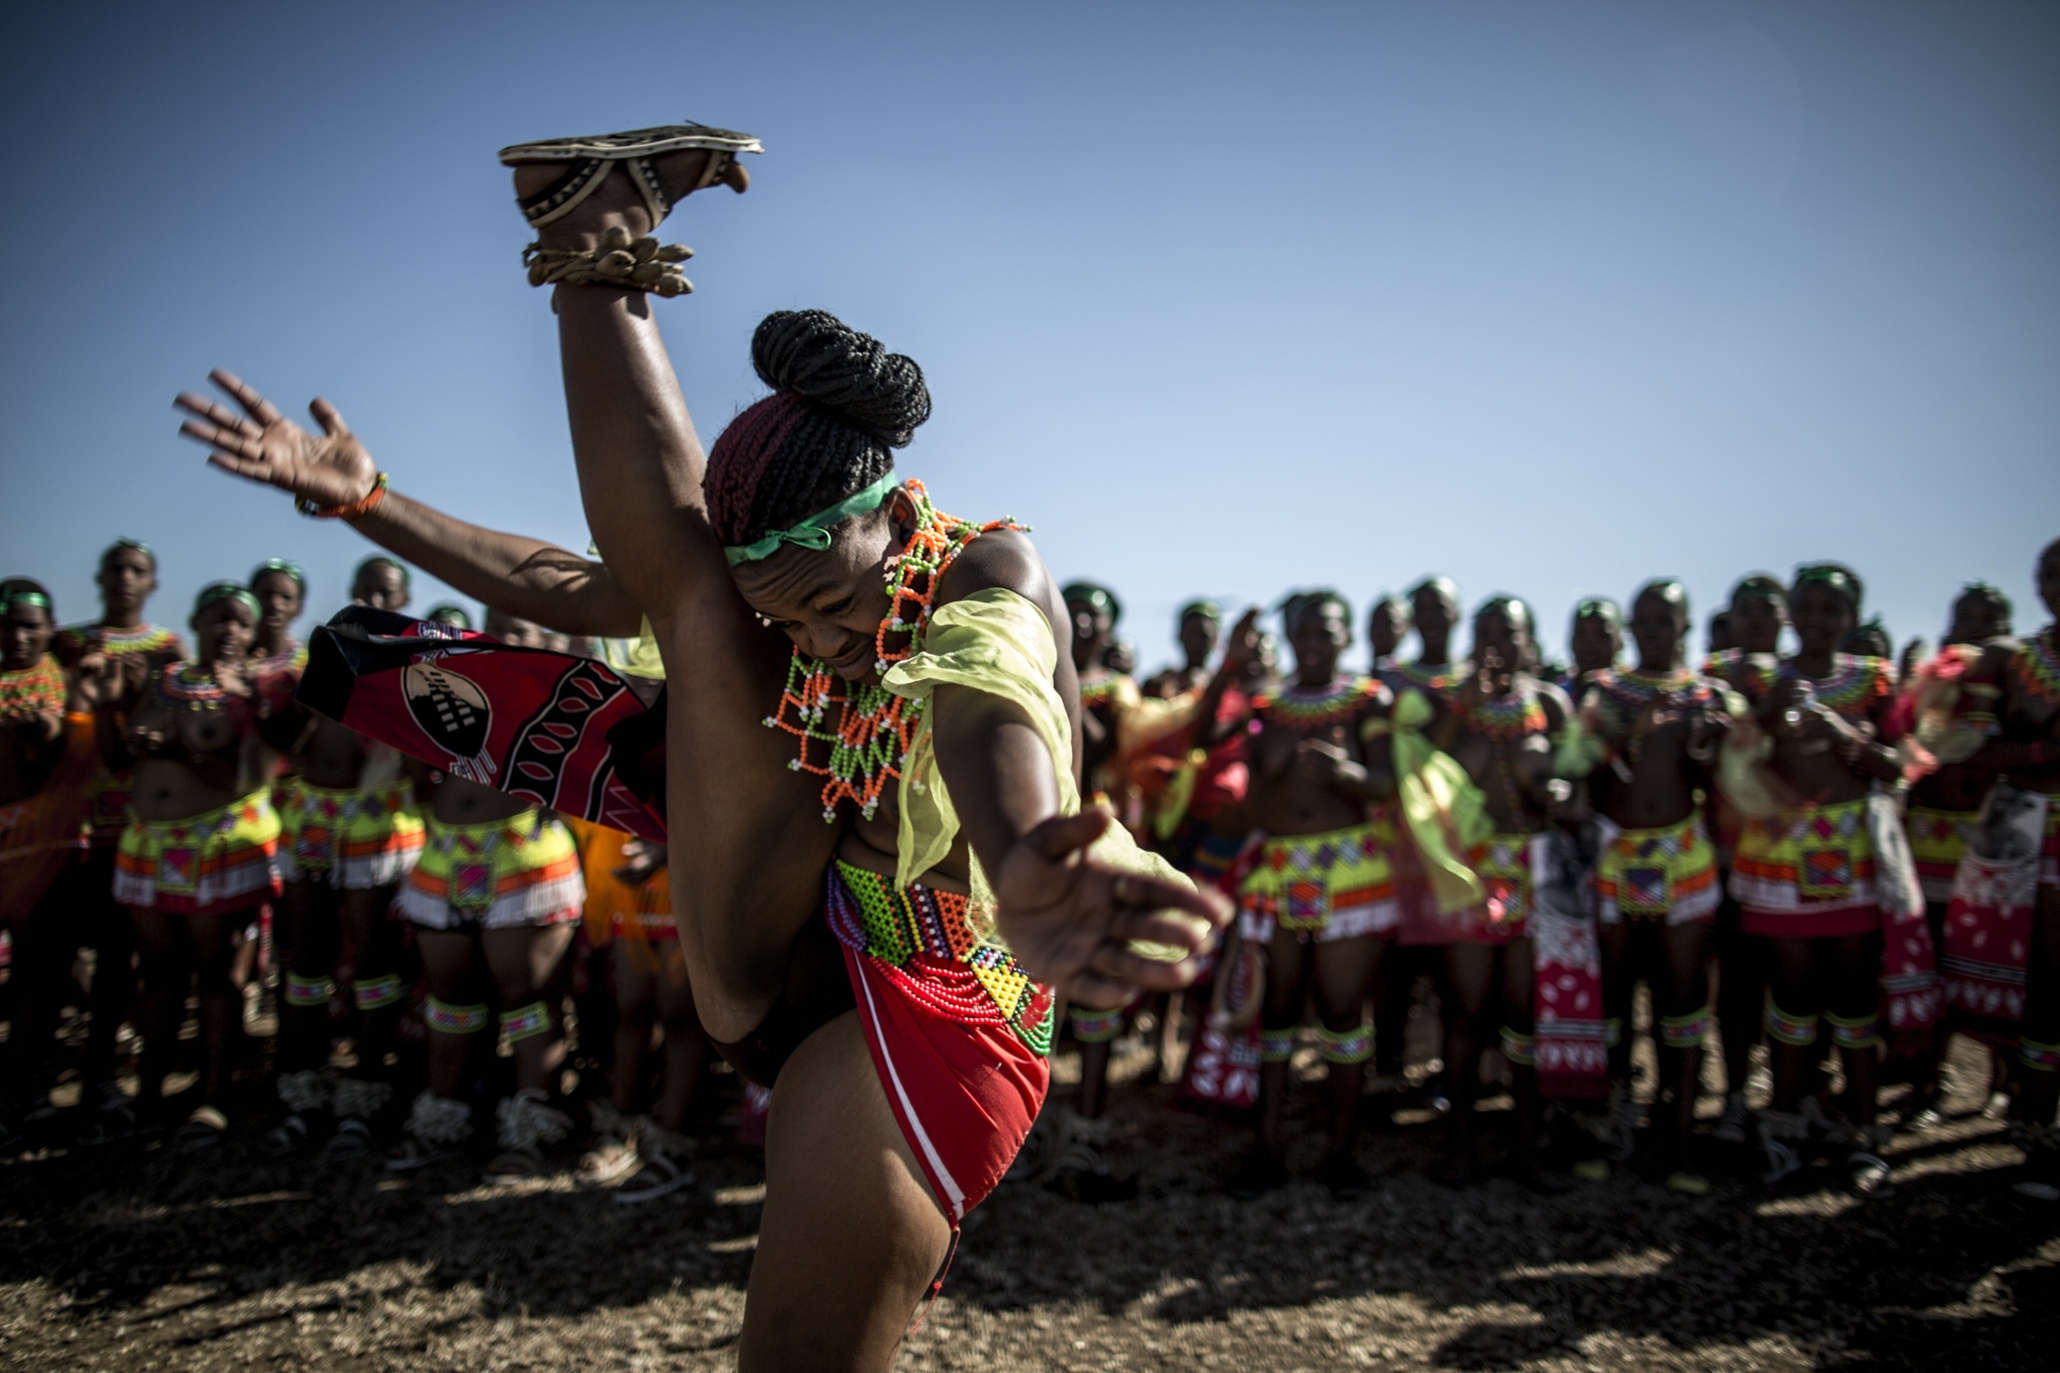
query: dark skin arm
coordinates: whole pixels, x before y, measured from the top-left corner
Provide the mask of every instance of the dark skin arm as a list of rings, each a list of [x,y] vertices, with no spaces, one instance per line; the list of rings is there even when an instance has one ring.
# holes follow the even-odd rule
[[[451,517],[396,492],[389,492],[372,511],[347,521],[370,540],[464,592],[507,613],[570,634],[627,638],[640,633],[641,613],[608,566],[542,540],[483,528]],[[285,417],[260,394],[232,374],[217,369],[210,378],[241,406],[242,415],[193,392],[178,396],[177,405],[191,415],[180,432],[216,449],[209,461],[223,470],[280,488],[325,508],[355,502],[372,489],[378,472],[372,456],[329,403],[318,399],[309,407],[320,432],[311,433]]]
[[[938,765],[957,807],[963,833],[993,884],[1011,950],[1029,966],[1081,967],[1061,988],[1069,998],[1087,1005],[1120,1005],[1137,987],[1172,991],[1193,981],[1193,962],[1169,963],[1145,958],[1119,943],[1137,939],[1187,948],[1225,916],[1221,901],[1178,884],[1083,863],[1084,851],[1113,821],[1098,811],[1060,818],[1055,761],[1028,714],[1017,704],[971,688],[943,685],[934,694],[930,717]],[[1044,614],[1049,626],[1068,624],[1055,586],[1027,538],[996,533],[978,540],[954,565],[937,594],[940,607],[984,589],[1003,588],[1021,595]],[[1058,655],[1055,688],[1077,701],[1069,656]],[[1088,922],[1078,918],[1083,906],[1099,918]],[[1076,759],[1079,726],[1075,708]]]
[[[1213,748],[1247,726],[1250,717],[1227,721],[1219,719],[1221,701],[1229,686],[1240,678],[1258,648],[1257,625],[1260,612],[1255,606],[1244,613],[1226,636],[1223,660],[1204,688],[1196,709],[1196,745],[1205,749]]]

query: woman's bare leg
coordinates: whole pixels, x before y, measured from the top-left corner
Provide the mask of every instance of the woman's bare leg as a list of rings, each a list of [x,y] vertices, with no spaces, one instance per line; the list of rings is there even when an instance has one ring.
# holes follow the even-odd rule
[[[565,1059],[561,1011],[554,991],[558,973],[577,930],[571,923],[552,926],[487,929],[479,937],[483,955],[495,982],[503,1015],[542,1001],[548,1017],[548,1030],[517,1039],[511,1034],[517,1090],[539,1090],[555,1096],[555,1075]]]
[[[483,1001],[476,940],[471,934],[448,931],[418,930],[417,934],[429,995],[452,1005],[469,1005]],[[446,1033],[432,1028],[427,1038],[427,1088],[436,1096],[455,1100],[463,1092],[470,1055],[479,1035]]]
[[[718,1039],[742,1039],[762,1020],[784,974],[793,937],[820,906],[821,882],[839,831],[822,823],[818,783],[788,768],[790,740],[760,725],[784,680],[792,645],[753,616],[732,583],[719,541],[707,521],[701,486],[706,461],[651,308],[644,295],[600,287],[567,287],[555,291],[562,360],[573,446],[590,528],[606,563],[648,616],[665,659],[679,666],[669,681],[668,747],[673,757],[695,761],[668,769],[668,813],[673,866],[695,876],[674,893],[679,932],[704,1023]],[[612,224],[649,233],[649,212],[619,169],[576,211],[539,234],[548,247],[588,247]],[[692,150],[656,160],[661,176],[681,191],[697,182],[707,154]],[[557,179],[562,166],[518,168],[518,194]]]
[[[709,1041],[699,1022],[684,960],[676,943],[668,941],[655,944],[660,960],[655,982],[657,1012],[663,1032],[664,1076],[652,1114],[660,1126],[676,1131],[683,1129],[706,1068],[710,1051]]]
[[[888,1370],[911,1319],[948,1254],[952,1232],[902,1134],[875,1073],[857,1012],[847,1012],[810,1036],[782,1068],[767,1125],[767,1190],[748,1290],[739,1361],[740,1373]]]
[[[1389,942],[1376,936],[1362,936],[1316,945],[1313,976],[1318,1013],[1333,1044],[1339,1035],[1358,1035],[1367,1050],[1372,1046],[1363,1039],[1364,1013]],[[1345,1061],[1338,1054],[1327,1055],[1331,1106],[1329,1153],[1332,1158],[1350,1158],[1357,1142],[1365,1074],[1364,1056]]]
[[[659,968],[655,951],[649,943],[618,935],[609,952],[615,990],[616,1022],[610,1078],[610,1098],[612,1107],[623,1117],[633,1115],[643,1080],[657,1014]]]

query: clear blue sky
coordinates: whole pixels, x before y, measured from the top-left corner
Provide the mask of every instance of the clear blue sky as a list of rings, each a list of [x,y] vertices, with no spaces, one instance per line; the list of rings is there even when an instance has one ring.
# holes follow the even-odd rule
[[[1961,581],[1996,580],[2035,628],[2030,564],[2060,520],[2060,6],[1926,4],[1080,5],[336,4],[39,6],[16,13],[0,63],[13,173],[3,222],[0,567],[51,582],[67,620],[90,615],[93,554],[120,533],[160,550],[164,588],[152,617],[180,623],[198,585],[281,553],[307,564],[324,615],[367,545],[214,472],[175,435],[171,396],[225,364],[295,409],[318,392],[335,400],[403,490],[467,517],[584,547],[546,296],[522,283],[523,230],[492,152],[507,142],[691,118],[761,135],[750,195],[696,198],[669,226],[696,249],[697,295],[659,307],[705,438],[755,395],[747,338],[766,310],[821,305],[921,361],[937,413],[900,462],[956,514],[1029,520],[1054,570],[1116,586],[1148,666],[1169,651],[1171,609],[1195,593],[1241,601],[1331,582],[1355,601],[1443,570],[1471,605],[1495,589],[1530,597],[1558,651],[1571,602],[1669,572],[1688,581],[1699,621],[1739,573],[1831,557],[1856,565],[1896,635],[1935,634]]]

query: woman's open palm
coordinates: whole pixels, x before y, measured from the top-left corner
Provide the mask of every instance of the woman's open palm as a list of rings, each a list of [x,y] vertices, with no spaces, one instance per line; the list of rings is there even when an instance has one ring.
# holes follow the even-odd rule
[[[215,466],[251,480],[279,487],[319,507],[353,503],[369,493],[378,475],[372,457],[326,400],[314,400],[309,411],[322,432],[314,435],[281,414],[273,405],[235,375],[219,369],[210,373],[211,380],[240,406],[241,414],[205,396],[189,392],[178,395],[175,405],[192,416],[179,427],[182,434],[212,448],[208,461]]]

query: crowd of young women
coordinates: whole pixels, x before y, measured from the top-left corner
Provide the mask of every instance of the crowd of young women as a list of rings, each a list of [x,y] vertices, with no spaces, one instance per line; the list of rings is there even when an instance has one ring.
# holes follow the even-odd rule
[[[614,1070],[579,1173],[648,1197],[685,1184],[684,1126],[708,1046],[772,1098],[765,1136],[768,1186],[739,1356],[745,1367],[885,1367],[918,1303],[941,1282],[965,1215],[1012,1170],[1091,1201],[1122,1196],[1105,1117],[1111,1044],[1147,1005],[1163,1028],[1185,996],[1192,1096],[1253,1111],[1253,1150],[1229,1185],[1251,1195],[1288,1179],[1284,1108],[1305,1026],[1328,1081],[1330,1131],[1318,1177],[1342,1196],[1367,1186],[1358,1140],[1369,1059],[1393,1068],[1412,989],[1427,988],[1441,1018],[1448,1182],[1465,1183],[1488,1161],[1475,1108],[1487,1067],[1512,1085],[1511,1167],[1533,1187],[1568,1186],[1557,1121],[1586,1124],[1585,1170],[1627,1159],[1691,1193],[1709,1186],[1693,1123],[1704,1043],[1721,1038],[1727,1095],[1713,1137],[1755,1141],[1770,1180],[1831,1151],[1866,1194],[1888,1186],[1876,1090],[1885,1053],[1906,1059],[1920,1110],[1935,1098],[1941,1025],[2004,1042],[2030,1185],[2051,1188],[2060,1022],[2055,630],[2019,642],[1995,593],[1970,588],[1940,656],[1895,668],[1862,622],[1859,578],[1833,564],[1744,581],[1693,664],[1685,593],[1669,581],[1576,612],[1571,670],[1548,669],[1530,608],[1504,595],[1477,607],[1462,657],[1458,591],[1438,577],[1373,607],[1370,671],[1348,670],[1353,614],[1334,591],[1295,594],[1279,610],[1288,668],[1254,611],[1227,630],[1212,602],[1182,610],[1183,663],[1137,685],[1109,588],[1055,582],[1018,525],[949,517],[893,461],[930,413],[920,368],[820,310],[769,315],[750,349],[768,391],[702,452],[649,304],[689,289],[657,225],[695,191],[745,188],[749,136],[692,125],[509,147],[532,285],[552,287],[572,435],[595,557],[468,524],[404,497],[326,402],[305,431],[233,375],[178,401],[215,467],[290,492],[305,515],[344,520],[390,552],[360,567],[349,598],[374,612],[404,607],[411,562],[493,607],[464,654],[552,648],[569,662],[615,639],[616,678],[643,676],[664,736],[641,799],[664,824],[663,847],[596,830],[589,804],[539,805],[472,727],[493,703],[451,687],[461,610],[350,632],[414,645],[432,723],[371,739],[302,704],[337,698],[336,665],[290,637],[309,587],[284,559],[201,592],[183,636],[143,621],[156,559],[132,540],[106,550],[99,623],[61,631],[47,590],[6,582],[0,851],[13,953],[6,1123],[31,1142],[53,1120],[54,1032],[82,949],[94,953],[76,1120],[90,1139],[160,1123],[196,1151],[224,1138],[239,1059],[238,1000],[267,941],[280,963],[277,1098],[262,1147],[351,1157],[395,1135],[387,1166],[412,1169],[475,1152],[493,1176],[531,1176],[572,1145],[563,992],[581,981],[582,1052],[608,1038]],[[1648,987],[1658,1076],[1647,1132],[1630,1089],[1634,986]],[[1082,1047],[1082,1083],[1068,1111],[1043,1110],[1060,1023]],[[189,1001],[198,1005],[197,1082],[174,1113],[162,1099]],[[143,1046],[135,1095],[115,1083],[131,1006]],[[1748,1113],[1748,1054],[1770,1046],[1772,1098]],[[2060,606],[2060,550],[2038,567],[2048,607]],[[644,1080],[663,1025],[661,1082]]]

